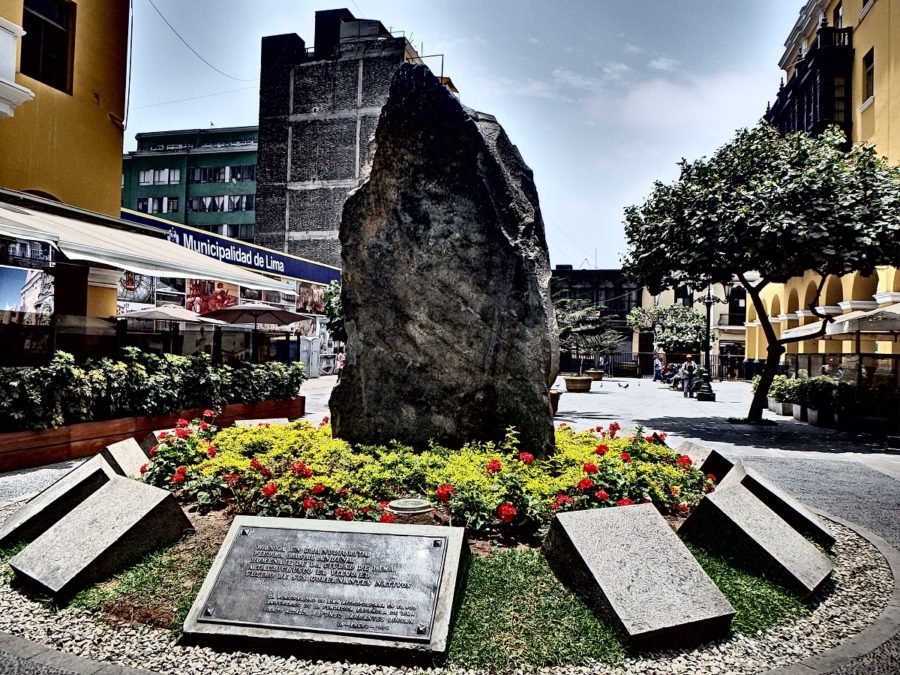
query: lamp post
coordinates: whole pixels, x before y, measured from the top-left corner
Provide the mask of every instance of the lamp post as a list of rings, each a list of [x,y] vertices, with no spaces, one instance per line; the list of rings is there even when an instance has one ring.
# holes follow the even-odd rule
[[[725,296],[724,300],[712,295],[711,284],[707,284],[707,291],[705,296],[694,301],[703,303],[706,307],[706,322],[705,341],[703,347],[705,359],[706,372],[696,390],[696,400],[701,401],[716,401],[716,396],[711,386],[711,377],[712,373],[711,360],[711,330],[712,308],[716,303],[728,303],[734,282],[727,282],[722,284]]]

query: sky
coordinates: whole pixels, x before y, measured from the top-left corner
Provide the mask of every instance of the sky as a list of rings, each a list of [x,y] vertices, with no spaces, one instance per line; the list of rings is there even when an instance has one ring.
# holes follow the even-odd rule
[[[356,0],[328,2],[313,0],[151,0],[183,39],[211,66],[196,56],[169,28],[149,0],[134,0],[132,67],[125,150],[135,149],[134,135],[143,131],[257,125],[260,40],[265,35],[296,33],[312,46],[316,10],[345,7],[359,18],[377,19],[394,31],[403,31],[422,54],[443,54],[444,73],[452,78],[465,105],[496,116],[535,174],[552,264],[569,264],[577,268],[618,268],[626,251],[622,210],[647,198],[654,180],[669,182],[677,178],[677,161],[708,155],[727,142],[738,128],[755,125],[777,92],[781,72],[776,65],[804,0]],[[441,58],[426,60],[432,69],[440,72]]]

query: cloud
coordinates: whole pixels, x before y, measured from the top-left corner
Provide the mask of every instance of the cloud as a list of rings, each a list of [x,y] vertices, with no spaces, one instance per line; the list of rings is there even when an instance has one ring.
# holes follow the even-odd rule
[[[532,36],[527,38],[527,41],[532,44],[540,44],[541,40],[536,37]]]
[[[554,81],[539,80],[534,78],[516,79],[493,75],[484,75],[476,79],[475,86],[480,90],[488,92],[495,96],[506,97],[521,97],[543,99],[567,103],[571,103],[573,99],[560,92],[558,83]]]
[[[593,91],[600,87],[602,83],[599,79],[588,76],[566,69],[555,69],[552,73],[555,83],[562,86],[575,89]]]
[[[662,71],[672,71],[680,63],[677,60],[669,57],[659,57],[652,60],[647,65],[652,69]]]
[[[625,53],[630,54],[638,54],[643,53],[644,50],[640,47],[631,43],[626,43],[624,46]]]
[[[615,62],[611,63],[607,63],[601,67],[601,72],[603,73],[604,79],[611,81],[618,81],[623,79],[631,70],[629,66],[620,62]]]

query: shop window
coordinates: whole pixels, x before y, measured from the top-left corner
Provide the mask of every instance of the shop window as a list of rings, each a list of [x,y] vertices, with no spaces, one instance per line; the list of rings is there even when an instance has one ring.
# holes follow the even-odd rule
[[[75,7],[73,3],[62,0],[24,0],[23,29],[27,32],[22,38],[20,71],[25,75],[67,93],[71,93],[72,87],[71,79],[73,55]]]
[[[874,47],[867,52],[863,59],[863,102],[874,96],[874,77],[875,73],[874,56]]]

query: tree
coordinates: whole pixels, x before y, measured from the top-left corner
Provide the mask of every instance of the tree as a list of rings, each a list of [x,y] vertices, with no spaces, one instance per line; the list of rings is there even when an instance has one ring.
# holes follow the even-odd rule
[[[823,336],[830,319],[815,311],[827,277],[858,271],[865,276],[874,272],[876,266],[900,264],[900,169],[888,165],[869,144],[857,144],[845,153],[843,132],[833,126],[815,138],[801,132],[783,136],[764,122],[751,130],[742,130],[710,158],[680,162],[680,178],[670,185],[655,181],[651,195],[642,205],[625,208],[626,236],[630,248],[624,266],[627,273],[654,293],[680,283],[697,287],[739,279],[753,303],[768,344],[766,363],[748,415],[749,421],[761,421],[767,393],[787,343],[807,338],[777,338],[761,298],[762,289],[813,269],[822,279],[809,308],[822,322],[815,337]]]
[[[337,281],[332,281],[326,288],[323,295],[324,307],[326,318],[326,326],[333,339],[340,342],[347,342],[347,335],[344,324],[344,316],[342,308],[341,291],[341,284]]]
[[[603,307],[587,300],[566,297],[560,292],[556,292],[553,299],[557,322],[560,347],[571,352],[575,352],[577,356],[584,354],[594,355],[595,359],[601,355],[606,356],[618,352],[624,338],[620,332],[609,327],[608,319],[603,316]]]
[[[655,306],[651,309],[633,308],[626,318],[627,324],[633,329],[653,334],[655,348],[668,352],[685,352],[695,350],[705,339],[705,319],[702,313],[694,308],[679,304]]]

